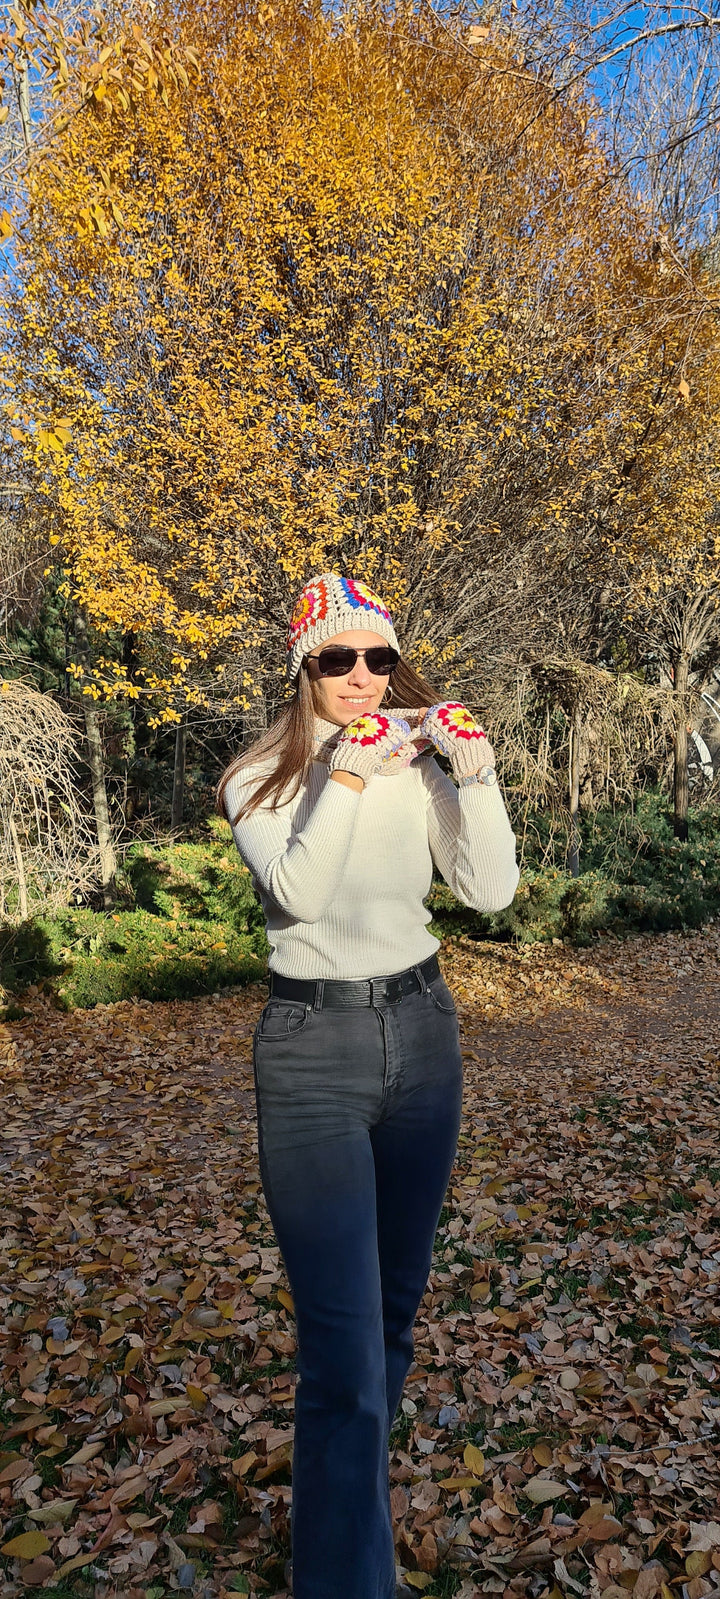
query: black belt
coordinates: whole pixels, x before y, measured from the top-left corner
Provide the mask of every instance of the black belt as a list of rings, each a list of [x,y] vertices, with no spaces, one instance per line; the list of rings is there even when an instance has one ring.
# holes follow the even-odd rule
[[[385,1002],[392,1003],[399,1001],[406,994],[418,992],[441,975],[437,955],[416,966],[394,975],[358,981],[316,980],[298,980],[270,972],[270,997],[293,999],[318,1009],[324,1007],[343,1009]]]

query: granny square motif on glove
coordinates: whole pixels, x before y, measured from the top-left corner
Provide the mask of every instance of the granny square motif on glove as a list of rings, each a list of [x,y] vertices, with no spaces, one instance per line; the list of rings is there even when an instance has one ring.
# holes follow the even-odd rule
[[[366,781],[388,768],[394,759],[405,753],[405,746],[409,743],[410,728],[408,723],[402,718],[380,713],[360,715],[347,725],[336,744],[330,764],[330,771],[342,770],[354,773]],[[414,746],[410,760],[416,753]],[[409,764],[403,758],[402,765]]]
[[[443,702],[429,709],[421,725],[421,732],[432,739],[437,748],[449,758],[454,774],[459,777],[476,772],[485,765],[495,765],[494,752],[481,726],[477,723],[469,710],[459,702]]]

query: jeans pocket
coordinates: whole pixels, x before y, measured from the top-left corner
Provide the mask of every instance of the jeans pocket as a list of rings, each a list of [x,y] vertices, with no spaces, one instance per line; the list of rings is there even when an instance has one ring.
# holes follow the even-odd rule
[[[308,1021],[309,1007],[297,1005],[290,1001],[270,1000],[261,1014],[255,1033],[255,1043],[287,1038],[303,1031]]]
[[[451,993],[444,979],[441,977],[434,980],[432,984],[428,985],[428,992],[437,1010],[446,1015],[453,1016],[457,1015],[455,1004]]]

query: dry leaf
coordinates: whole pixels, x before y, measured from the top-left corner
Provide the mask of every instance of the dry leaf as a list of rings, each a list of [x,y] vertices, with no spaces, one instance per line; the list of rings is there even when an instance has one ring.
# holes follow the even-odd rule
[[[687,1555],[685,1562],[685,1567],[687,1574],[690,1578],[702,1577],[711,1569],[712,1561],[710,1552],[706,1550],[694,1550]]]
[[[463,1460],[465,1464],[475,1477],[481,1478],[485,1470],[485,1458],[481,1450],[470,1442],[465,1448],[463,1454]]]
[[[522,1491],[534,1504],[541,1504],[565,1495],[567,1491],[565,1484],[549,1479],[535,1476],[524,1484]]]
[[[78,1501],[75,1498],[65,1500],[61,1499],[53,1500],[37,1509],[29,1511],[29,1519],[42,1525],[51,1525],[57,1523],[65,1524],[69,1520]]]
[[[38,1531],[31,1531],[19,1534],[1,1546],[0,1552],[10,1557],[23,1560],[31,1560],[46,1553],[51,1547],[49,1539],[42,1533]]]
[[[55,1563],[50,1555],[41,1555],[22,1568],[20,1576],[23,1586],[29,1588],[43,1585],[55,1573]]]
[[[713,1521],[690,1524],[690,1535],[687,1545],[688,1551],[705,1550],[720,1548],[720,1523]]]

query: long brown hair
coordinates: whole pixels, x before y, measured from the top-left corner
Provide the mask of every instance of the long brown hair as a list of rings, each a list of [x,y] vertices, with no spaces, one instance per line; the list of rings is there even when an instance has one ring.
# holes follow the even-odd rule
[[[268,800],[273,811],[294,798],[305,778],[313,750],[314,722],[316,711],[308,673],[301,669],[298,673],[292,697],[265,733],[230,763],[222,774],[216,790],[216,803],[219,814],[235,825]],[[438,702],[442,695],[402,658],[389,677],[393,703],[388,708],[418,709]],[[246,799],[235,817],[228,817],[224,797],[226,787],[232,777],[246,768],[269,760],[274,762],[271,770]]]

